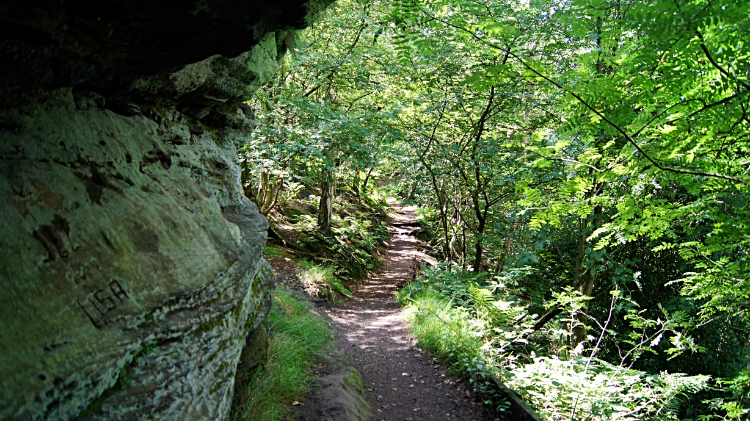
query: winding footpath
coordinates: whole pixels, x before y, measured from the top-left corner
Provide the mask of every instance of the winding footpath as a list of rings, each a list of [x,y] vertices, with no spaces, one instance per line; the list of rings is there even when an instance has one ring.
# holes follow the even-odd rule
[[[332,357],[356,368],[362,375],[373,420],[377,421],[432,420],[486,420],[482,405],[476,402],[465,384],[452,377],[428,355],[417,348],[415,340],[410,336],[401,309],[395,301],[398,286],[410,281],[421,261],[428,261],[432,258],[419,251],[421,242],[413,236],[415,216],[414,209],[391,202],[397,211],[391,226],[392,236],[382,270],[363,282],[343,305],[326,310],[337,328],[336,350]]]

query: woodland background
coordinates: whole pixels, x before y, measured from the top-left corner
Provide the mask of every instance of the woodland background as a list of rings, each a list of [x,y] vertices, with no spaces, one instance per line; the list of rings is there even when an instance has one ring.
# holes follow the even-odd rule
[[[750,253],[750,118],[750,3],[736,0],[575,0],[343,1],[331,7],[322,20],[295,38],[278,76],[251,101],[259,125],[242,151],[244,192],[253,198],[277,229],[293,228],[301,243],[327,248],[344,263],[335,268],[338,275],[361,276],[376,266],[375,245],[386,234],[379,222],[347,212],[345,203],[370,203],[390,195],[420,206],[421,235],[442,262],[400,292],[420,341],[466,375],[501,413],[504,403],[494,400],[486,378],[494,374],[520,393],[548,419],[746,419],[749,415]]]

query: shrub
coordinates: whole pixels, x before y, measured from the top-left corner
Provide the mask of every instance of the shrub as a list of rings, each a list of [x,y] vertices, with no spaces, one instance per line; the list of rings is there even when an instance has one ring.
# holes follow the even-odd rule
[[[503,276],[487,282],[486,276],[457,268],[443,267],[428,271],[417,281],[406,286],[397,296],[411,323],[411,330],[424,348],[434,352],[457,373],[468,378],[476,391],[482,394],[486,403],[501,416],[509,407],[488,377],[495,376],[517,391],[547,419],[596,420],[677,420],[680,404],[685,398],[709,387],[709,377],[667,373],[653,374],[629,369],[625,363],[614,365],[594,357],[595,352],[562,352],[552,347],[538,345],[554,343],[563,331],[553,322],[548,328],[535,332],[532,328],[534,317],[524,317],[528,307],[510,297],[503,297]],[[659,323],[634,317],[634,329],[656,328]],[[680,320],[661,321],[663,331]],[[717,402],[716,406],[727,405],[723,402]]]

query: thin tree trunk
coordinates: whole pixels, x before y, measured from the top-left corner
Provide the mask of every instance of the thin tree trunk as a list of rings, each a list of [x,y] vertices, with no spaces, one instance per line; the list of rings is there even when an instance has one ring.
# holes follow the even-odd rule
[[[260,213],[266,217],[276,204],[278,200],[278,196],[283,184],[283,177],[279,179],[277,183],[275,184],[271,181],[267,172],[261,172],[260,177],[258,193],[256,197],[256,202],[258,206]]]
[[[586,256],[585,251],[586,238],[590,235],[587,222],[582,219],[581,224],[578,255],[576,260],[575,277],[575,284],[577,291],[587,298],[583,306],[573,317],[571,329],[571,346],[576,347],[581,343],[587,341],[587,324],[588,304],[591,298],[597,270],[597,266],[595,263],[584,270],[583,265]],[[594,209],[591,227],[591,232],[597,229],[601,222],[602,207],[598,205]],[[592,196],[598,191],[600,186],[596,186],[593,191]]]
[[[461,219],[461,214],[457,209],[454,214],[455,215],[454,222],[455,220],[454,228],[452,232],[450,241],[449,246],[450,257],[451,259],[455,256],[459,261],[463,261],[463,256],[455,249],[454,245],[457,238],[459,228],[463,226],[463,222]],[[461,205],[454,204],[454,206],[459,206]]]
[[[580,263],[582,263],[582,246],[579,242],[579,258],[576,263],[576,274],[578,278],[576,285],[578,291],[586,297],[586,301],[583,308],[575,316],[573,322],[574,326],[572,330],[571,344],[575,347],[586,340],[586,328],[588,305],[591,299],[597,271],[597,266],[594,262],[585,272],[581,273]],[[598,57],[595,66],[596,73],[603,75],[610,74],[612,70],[604,60],[605,50],[601,48],[602,35],[602,19],[600,16],[596,21],[595,32],[597,36]],[[596,205],[593,212],[590,232],[593,232],[600,227],[603,215],[603,209],[601,205]],[[598,194],[606,184],[596,182],[588,197],[592,198]],[[586,229],[585,223],[581,230],[582,242],[585,242],[585,238],[591,234]],[[614,5],[615,16],[619,16],[620,6],[620,2],[616,1]],[[616,47],[611,53],[616,53]],[[597,143],[604,140],[600,138]],[[602,162],[600,158],[597,162]],[[589,170],[590,175],[593,172]]]
[[[268,176],[267,172],[261,172],[260,177],[258,189],[258,193],[256,197],[256,201],[259,207],[265,202],[265,195],[267,194]]]
[[[372,168],[369,168],[366,174],[366,176],[362,184],[361,189],[361,193],[362,195],[366,195],[368,182],[369,180],[374,167],[370,167]]]
[[[407,197],[408,200],[413,200],[414,196],[418,186],[418,182],[416,178],[415,178],[411,185],[409,193]]]
[[[535,323],[533,327],[533,331],[536,331],[542,328],[545,324],[551,320],[556,316],[562,312],[562,308],[556,306],[550,310],[544,315]]]
[[[507,260],[511,250],[513,243],[513,238],[509,236],[505,237],[502,252],[498,260],[497,264],[497,268],[494,272],[499,273],[503,269],[504,265]],[[517,224],[514,224],[514,228],[513,230],[515,233]]]
[[[352,188],[358,198],[362,199],[361,184],[361,180],[360,171],[357,169],[354,170],[354,175],[352,183]]]
[[[465,224],[461,227],[462,235],[462,248],[461,265],[463,269],[466,269],[466,257],[467,253],[466,242],[466,229]]]
[[[574,285],[577,291],[582,283],[583,273],[583,269],[585,257],[586,231],[586,220],[582,218],[579,224],[579,229],[580,235],[578,245],[578,253],[576,259],[574,277]],[[585,328],[586,318],[585,309],[582,309],[572,316],[571,325],[571,346],[575,347],[580,343],[584,341],[586,336],[586,326]]]
[[[332,238],[331,223],[333,208],[333,203],[335,182],[332,175],[329,171],[321,184],[321,195],[319,204],[318,219],[318,231],[324,236],[328,238]]]
[[[448,227],[448,222],[446,204],[446,199],[444,193],[439,189],[437,183],[433,178],[433,184],[437,194],[438,198],[438,205],[440,212],[440,216],[442,221],[444,238],[443,257],[450,261],[451,257],[450,242]]]
[[[482,217],[479,221],[479,224],[477,228],[475,248],[475,260],[473,266],[475,273],[479,273],[482,268],[483,246],[482,238],[485,227],[486,217]]]

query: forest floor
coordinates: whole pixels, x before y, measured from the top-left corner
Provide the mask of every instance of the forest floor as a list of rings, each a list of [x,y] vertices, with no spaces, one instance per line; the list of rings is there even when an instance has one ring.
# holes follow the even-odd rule
[[[421,262],[429,262],[431,258],[420,251],[423,245],[413,234],[417,229],[414,209],[395,203],[389,203],[397,210],[390,226],[392,237],[388,243],[382,267],[378,272],[352,287],[353,296],[336,305],[324,309],[336,333],[334,348],[328,352],[331,358],[322,363],[314,375],[321,377],[335,374],[347,366],[354,367],[361,373],[371,413],[374,421],[435,420],[487,420],[486,412],[465,383],[453,377],[429,355],[418,348],[415,340],[409,335],[407,323],[395,299],[399,287],[414,278]],[[318,409],[323,404],[310,397],[299,405],[299,421],[323,421],[323,417]],[[289,278],[282,273],[284,268],[274,267],[283,282]]]

